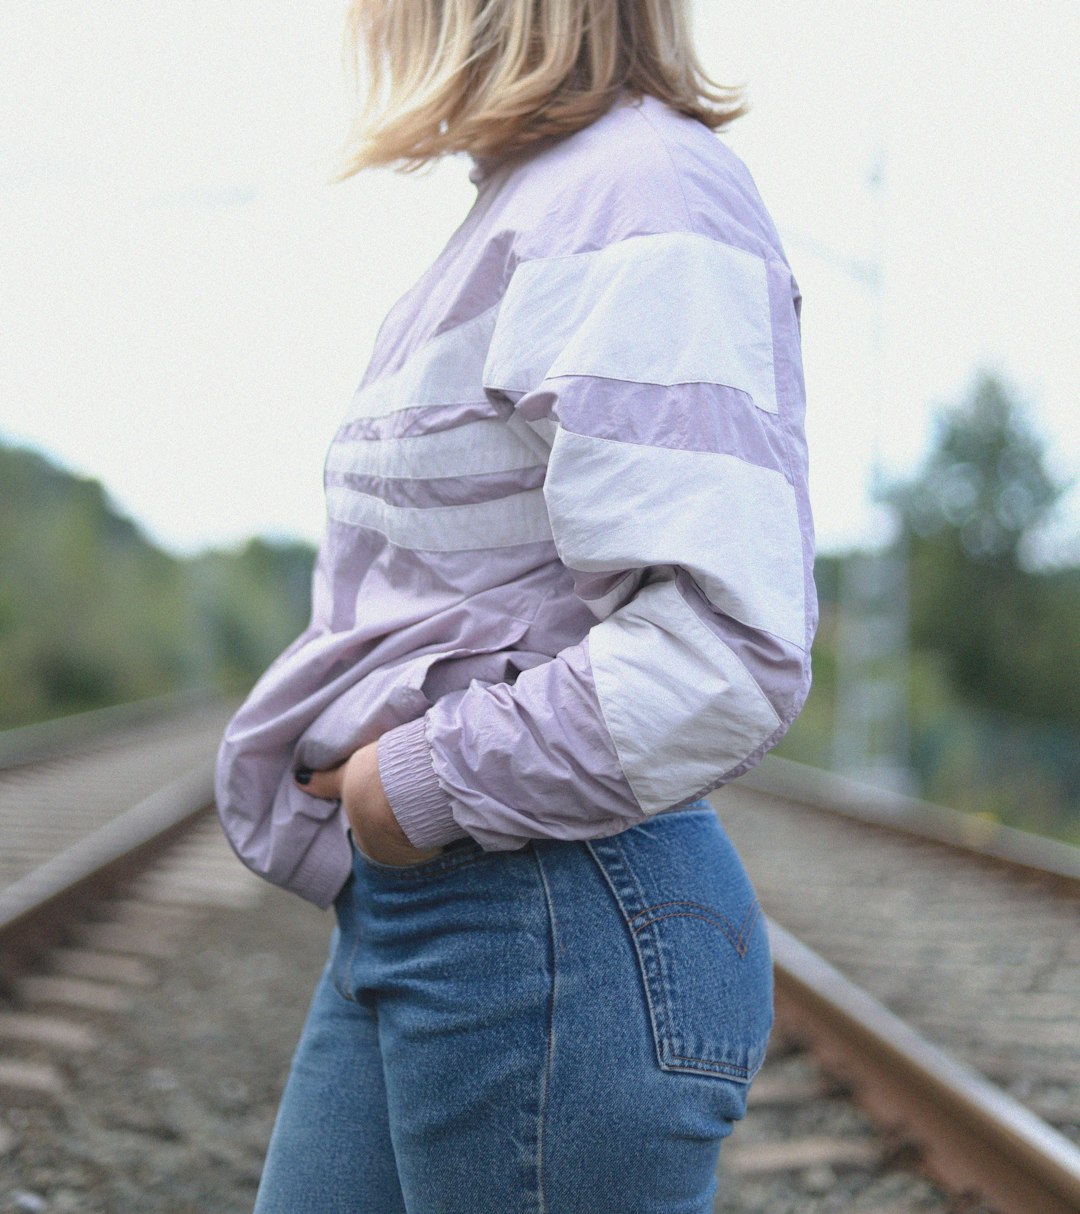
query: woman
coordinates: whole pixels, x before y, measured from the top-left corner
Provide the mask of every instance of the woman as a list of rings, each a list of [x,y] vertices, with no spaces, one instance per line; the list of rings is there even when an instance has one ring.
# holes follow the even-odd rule
[[[782,736],[806,698],[815,615],[799,337],[799,291],[749,172],[714,132],[745,110],[734,93],[709,85],[694,57],[680,0],[358,0],[349,21],[371,71],[361,142],[341,177],[379,163],[410,168],[453,151],[470,153],[476,202],[435,263],[391,311],[326,461],[327,525],[314,576],[311,626],[272,664],[228,728],[217,763],[218,810],[237,853],[260,874],[337,913],[337,930],[282,1099],[256,1209],[291,1214],[705,1214],[711,1207],[720,1142],[741,1115],[771,1027],[771,966],[764,924],[746,873],[703,794],[749,769]]]

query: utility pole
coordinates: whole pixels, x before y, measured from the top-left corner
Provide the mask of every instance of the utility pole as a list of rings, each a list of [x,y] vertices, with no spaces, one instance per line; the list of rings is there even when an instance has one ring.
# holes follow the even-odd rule
[[[833,722],[831,766],[838,772],[898,792],[910,793],[916,790],[909,759],[908,687],[908,565],[903,536],[892,509],[877,499],[875,533],[842,562],[838,605],[836,697]],[[884,148],[880,146],[866,179],[873,217],[870,256],[853,258],[808,235],[785,229],[785,235],[817,258],[837,268],[867,292],[871,309],[871,372],[868,379],[874,421],[869,494],[875,499],[883,487],[882,428],[889,389],[885,374],[885,255],[886,169]]]
[[[877,529],[887,533],[873,536],[869,545],[851,553],[841,566],[837,636],[837,669],[832,764],[837,772],[906,794],[915,791],[909,758],[908,685],[908,566],[902,531],[896,524],[894,511],[879,500],[884,478],[881,445],[883,415],[887,409],[885,307],[885,254],[886,170],[884,149],[880,147],[866,180],[871,199],[873,222],[871,273],[865,281],[870,293],[872,312],[871,376],[869,381],[875,418],[870,489],[878,516]]]

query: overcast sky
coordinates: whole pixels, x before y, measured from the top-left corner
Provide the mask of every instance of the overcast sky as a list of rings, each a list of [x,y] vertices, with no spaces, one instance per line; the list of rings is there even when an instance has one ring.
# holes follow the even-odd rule
[[[260,533],[317,539],[322,525],[321,470],[326,447],[364,370],[381,318],[437,254],[476,196],[460,156],[420,177],[370,171],[341,185],[328,185],[352,106],[339,52],[345,3],[195,0],[176,6],[38,1],[3,7],[0,43],[0,437],[36,445],[76,471],[101,478],[117,502],[163,544],[186,552]],[[933,408],[963,396],[979,366],[998,371],[1032,410],[1062,476],[1080,476],[1080,388],[1075,50],[1080,41],[1080,4],[1069,0],[695,0],[700,56],[719,80],[748,83],[752,112],[722,136],[747,163],[778,226],[801,289],[814,505],[821,547],[832,550],[883,534],[866,496],[873,461],[893,476],[911,470],[927,445]],[[1072,491],[1056,534],[1080,559],[1080,490]],[[883,272],[878,290],[865,271],[877,261]]]

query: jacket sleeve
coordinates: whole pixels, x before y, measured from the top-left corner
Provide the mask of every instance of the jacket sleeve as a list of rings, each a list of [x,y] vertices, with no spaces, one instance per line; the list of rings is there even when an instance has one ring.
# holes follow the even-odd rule
[[[809,690],[809,649],[816,621],[799,334],[800,295],[787,263],[691,232],[632,237],[595,251],[520,263],[502,300],[484,371],[485,390],[512,404],[508,423],[542,449],[548,459],[543,491],[556,550],[597,621],[582,639],[507,684],[480,685],[445,695],[421,718],[385,733],[378,743],[380,774],[391,806],[413,844],[425,848],[470,835],[489,850],[519,848],[531,837],[584,838],[613,834],[655,813],[689,802],[750,768],[778,741],[797,714]]]

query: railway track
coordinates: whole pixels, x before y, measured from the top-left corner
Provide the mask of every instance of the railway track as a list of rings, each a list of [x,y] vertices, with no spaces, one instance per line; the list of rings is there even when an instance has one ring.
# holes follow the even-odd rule
[[[229,706],[209,701],[168,710],[167,704],[152,700],[144,716],[114,708],[0,734],[0,834],[5,842],[0,854],[0,892],[6,889],[168,784],[211,762],[230,712]]]
[[[975,1191],[1009,1214],[1054,1214],[1080,1208],[1080,849],[1029,836],[773,759],[750,776],[709,798],[746,862],[770,920],[778,973],[778,1014],[881,1120],[915,1143],[928,1170],[955,1191]]]
[[[1080,875],[1073,881],[1068,850],[1054,854],[1051,876],[1029,851],[1019,869],[1007,855],[976,855],[895,830],[912,828],[923,809],[887,804],[863,790],[814,783],[813,773],[776,761],[710,798],[745,859],[767,910],[777,965],[778,1026],[765,1067],[752,1089],[750,1113],[725,1147],[716,1214],[860,1213],[1043,1214],[1080,1210],[1080,1154],[1068,1139],[1078,1136],[1080,1068],[1076,1023],[1080,992],[1076,961]],[[247,920],[265,918],[264,897],[292,924],[297,901],[256,881],[233,859],[209,811],[209,760],[229,708],[217,705],[117,731],[0,772],[0,828],[21,861],[0,871],[0,1091],[29,1102],[75,1100],[89,1142],[95,1134],[84,1113],[97,1099],[79,1061],[79,1028],[98,1035],[111,1016],[125,1033],[170,964],[153,952],[193,948],[197,914],[236,915],[228,931],[242,938]],[[16,1181],[19,1131],[0,1121],[0,1179]],[[25,1210],[64,1209],[33,1188],[12,1189]],[[252,1146],[242,1168],[250,1186],[260,1150]],[[133,1194],[131,1209],[179,1210],[188,1206],[140,1204]],[[288,1042],[298,1033],[303,1003],[297,1003]],[[873,824],[838,814],[837,807],[875,819]],[[897,1073],[896,1059],[907,1050],[907,1070]],[[930,826],[946,836],[958,823]],[[789,931],[829,959],[813,956]],[[978,844],[1001,851],[1002,838]]]
[[[0,969],[0,982],[58,939],[64,923],[88,901],[159,853],[212,798],[212,758],[231,708],[223,703],[197,703],[173,712],[155,700],[142,718],[132,711],[109,710],[58,723],[11,732],[0,744]]]

